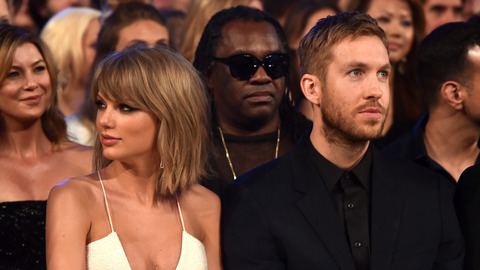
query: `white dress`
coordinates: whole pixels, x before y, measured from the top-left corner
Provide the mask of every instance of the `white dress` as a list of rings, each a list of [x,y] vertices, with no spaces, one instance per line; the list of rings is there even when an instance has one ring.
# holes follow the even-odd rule
[[[92,270],[131,270],[129,263],[117,233],[114,231],[103,182],[99,172],[97,172],[99,177],[103,192],[108,216],[112,232],[105,237],[90,243],[86,246],[87,252],[87,269]],[[180,258],[176,267],[176,270],[208,270],[207,261],[205,249],[203,243],[188,233],[185,229],[183,218],[180,206],[177,198],[177,205],[182,225],[182,242]]]

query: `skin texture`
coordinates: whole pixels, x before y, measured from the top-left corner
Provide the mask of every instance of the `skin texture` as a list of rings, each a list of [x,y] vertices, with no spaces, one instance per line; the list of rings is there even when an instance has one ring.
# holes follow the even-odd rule
[[[285,90],[285,77],[272,80],[266,73],[263,67],[259,68],[253,77],[249,80],[240,81],[232,77],[228,66],[222,63],[216,62],[208,79],[208,86],[213,92],[213,100],[218,123],[227,134],[250,135],[261,134],[275,131],[279,123],[279,106]],[[222,39],[216,49],[215,57],[222,58],[241,53],[251,54],[261,59],[272,53],[285,53],[273,26],[266,22],[245,22],[237,20],[227,23],[222,30]]]
[[[462,8],[462,0],[425,0],[425,3],[423,4],[423,8],[425,16],[425,33],[428,34],[435,29],[440,26],[447,23],[452,22],[456,22],[463,21]]]
[[[390,59],[391,63],[394,64],[398,63],[401,59],[406,57],[412,46],[414,38],[414,31],[412,13],[410,8],[407,2],[403,0],[392,0],[388,1],[376,0],[372,0],[369,8],[366,12],[378,21],[379,25],[385,32],[389,41]]]
[[[0,85],[0,117],[5,125],[0,142],[0,170],[5,174],[0,180],[1,189],[0,194],[0,201],[42,200],[46,200],[50,189],[56,184],[67,178],[91,172],[91,150],[70,142],[61,143],[54,152],[51,143],[42,130],[40,118],[49,106],[52,93],[49,76],[42,56],[37,48],[32,43],[26,43],[16,49],[11,69],[6,78]]]
[[[168,31],[165,27],[154,21],[148,20],[139,20],[128,26],[122,29],[119,33],[119,39],[116,46],[116,51],[120,51],[122,49],[126,47],[137,43],[142,42],[146,43],[150,45],[161,44],[167,45],[169,41]]]
[[[17,48],[12,64],[11,70],[2,84],[2,89],[0,93],[0,106],[2,115],[8,122],[10,118],[17,120],[29,120],[33,121],[39,118],[46,110],[49,105],[52,92],[49,75],[44,61],[42,56],[36,47],[30,43],[26,43]]]
[[[469,118],[478,125],[480,126],[480,46],[477,45],[469,50],[468,55],[469,60],[471,64],[470,71],[472,75],[466,91],[466,97],[464,101],[465,113],[467,116]]]
[[[315,148],[330,161],[342,169],[349,169],[356,165],[364,154],[369,144],[369,140],[376,138],[381,134],[389,105],[389,98],[390,94],[388,78],[391,69],[386,48],[380,39],[375,36],[362,36],[352,40],[348,37],[336,44],[332,49],[332,59],[328,64],[327,74],[324,79],[312,74],[305,74],[301,80],[302,90],[307,98],[314,104],[314,126],[310,137]]]
[[[137,109],[125,104],[109,101],[100,94],[96,102],[98,110],[96,123],[98,132],[102,141],[103,147],[103,153],[106,158],[113,160],[123,160],[133,158],[137,158],[154,159],[156,154],[154,150],[157,126],[154,116],[144,111]]]

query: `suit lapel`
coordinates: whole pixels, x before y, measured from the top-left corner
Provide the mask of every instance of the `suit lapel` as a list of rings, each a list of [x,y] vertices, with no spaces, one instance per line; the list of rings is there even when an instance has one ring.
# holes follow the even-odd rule
[[[384,154],[374,148],[373,150],[372,175],[371,222],[371,270],[379,270],[390,269],[394,247],[399,227],[403,203],[403,198],[399,195],[398,188],[399,179],[395,179],[397,174],[391,169],[396,167],[395,164],[389,163]]]
[[[312,163],[305,148],[305,143],[299,143],[292,153],[291,160],[293,169],[293,188],[299,192],[304,194],[297,202],[298,207],[330,253],[341,270],[351,270],[355,269],[354,262],[351,254],[343,227],[334,208],[327,190],[321,179],[319,174]]]

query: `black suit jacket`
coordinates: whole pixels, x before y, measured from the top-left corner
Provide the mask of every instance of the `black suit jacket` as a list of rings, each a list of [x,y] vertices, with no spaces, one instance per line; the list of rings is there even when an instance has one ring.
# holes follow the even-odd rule
[[[222,196],[222,244],[224,264],[225,269],[323,269],[354,270],[355,266],[343,227],[325,186],[307,153],[305,144],[302,140],[289,153],[246,174],[227,187]],[[412,163],[391,158],[373,148],[372,159],[371,236],[371,270],[404,269],[412,270],[441,269],[461,269],[464,249],[452,202],[444,185],[433,173]]]
[[[457,185],[455,196],[455,202],[460,226],[464,235],[466,246],[465,262],[464,269],[467,270],[476,270],[480,269],[480,165],[475,165],[465,170],[462,174]]]

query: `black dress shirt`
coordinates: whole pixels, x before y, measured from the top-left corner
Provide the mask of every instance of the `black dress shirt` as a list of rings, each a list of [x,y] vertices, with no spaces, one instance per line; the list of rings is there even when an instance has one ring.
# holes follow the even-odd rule
[[[310,140],[308,140],[307,147],[309,155],[320,175],[322,180],[328,191],[332,202],[344,227],[352,254],[358,270],[365,270],[369,269],[370,261],[370,201],[371,179],[371,167],[372,159],[370,147],[362,159],[352,170],[347,171],[339,168],[324,157],[315,149]]]
[[[441,178],[446,180],[449,184],[452,198],[456,187],[456,182],[449,172],[448,172],[438,163],[429,157],[426,149],[423,136],[425,132],[425,127],[428,121],[429,115],[425,113],[413,129],[411,133],[407,134],[390,145],[382,149],[384,151],[392,154],[401,158],[409,160],[414,162],[437,173]],[[476,160],[475,164],[480,164],[480,155]]]

